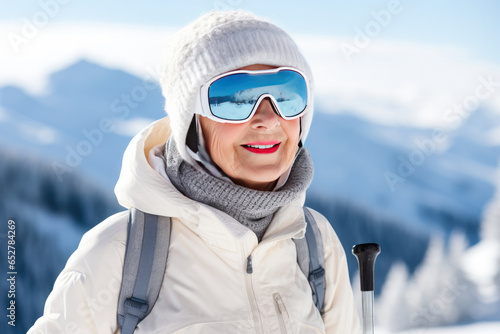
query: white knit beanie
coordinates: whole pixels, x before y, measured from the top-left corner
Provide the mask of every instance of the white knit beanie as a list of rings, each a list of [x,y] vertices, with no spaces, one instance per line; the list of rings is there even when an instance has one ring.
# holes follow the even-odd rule
[[[258,18],[249,12],[239,10],[235,11],[219,11],[207,13],[175,34],[169,41],[166,51],[165,60],[165,69],[161,77],[162,91],[166,101],[165,109],[170,118],[170,126],[179,152],[185,161],[194,164],[192,157],[188,154],[185,143],[188,130],[194,115],[194,105],[201,86],[210,79],[220,74],[246,66],[256,64],[262,64],[274,66],[288,66],[301,70],[307,77],[311,90],[313,85],[312,76],[309,66],[295,43],[287,33],[269,22]],[[302,118],[302,142],[307,137],[313,114],[313,96],[309,99],[306,112]]]

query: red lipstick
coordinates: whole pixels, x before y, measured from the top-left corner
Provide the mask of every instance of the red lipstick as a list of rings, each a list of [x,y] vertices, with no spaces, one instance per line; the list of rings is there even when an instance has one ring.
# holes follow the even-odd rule
[[[279,148],[281,142],[275,141],[268,141],[264,142],[256,142],[248,143],[240,146],[253,153],[262,154],[268,154],[276,152]]]

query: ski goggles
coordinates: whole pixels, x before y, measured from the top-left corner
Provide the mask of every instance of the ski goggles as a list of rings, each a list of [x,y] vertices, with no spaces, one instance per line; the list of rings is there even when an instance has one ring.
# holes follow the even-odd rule
[[[285,120],[290,120],[302,116],[306,109],[310,94],[308,85],[304,74],[296,69],[288,67],[279,67],[274,69],[250,71],[246,70],[238,70],[225,73],[210,80],[201,87],[199,99],[195,108],[195,113],[223,123],[244,123],[253,117],[263,99],[269,98],[276,112]]]

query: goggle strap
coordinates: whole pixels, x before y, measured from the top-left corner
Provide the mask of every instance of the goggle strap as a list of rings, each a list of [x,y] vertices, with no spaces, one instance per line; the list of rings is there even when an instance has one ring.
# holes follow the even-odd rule
[[[198,153],[198,135],[196,127],[196,115],[195,113],[189,127],[186,138],[186,146],[194,153]]]

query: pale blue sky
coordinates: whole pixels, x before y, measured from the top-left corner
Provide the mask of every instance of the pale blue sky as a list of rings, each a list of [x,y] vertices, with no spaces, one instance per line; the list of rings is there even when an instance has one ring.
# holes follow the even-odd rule
[[[42,8],[42,4],[64,2],[51,22],[78,21],[90,21],[161,26],[181,27],[193,20],[201,14],[216,7],[223,8],[235,7],[250,10],[261,16],[267,17],[289,32],[350,37],[354,38],[357,28],[363,30],[367,23],[373,20],[372,11],[379,11],[388,7],[390,0],[342,1],[335,0],[283,1],[257,0],[227,0],[141,1],[97,0],[75,1],[63,0],[13,1],[2,0],[0,4],[0,20],[14,20],[29,19]],[[377,37],[383,39],[415,42],[433,45],[448,45],[466,50],[473,58],[499,64],[500,60],[500,1],[490,0],[461,1],[445,0],[438,1],[424,0],[399,0],[401,12],[393,16],[389,25],[383,29]]]

